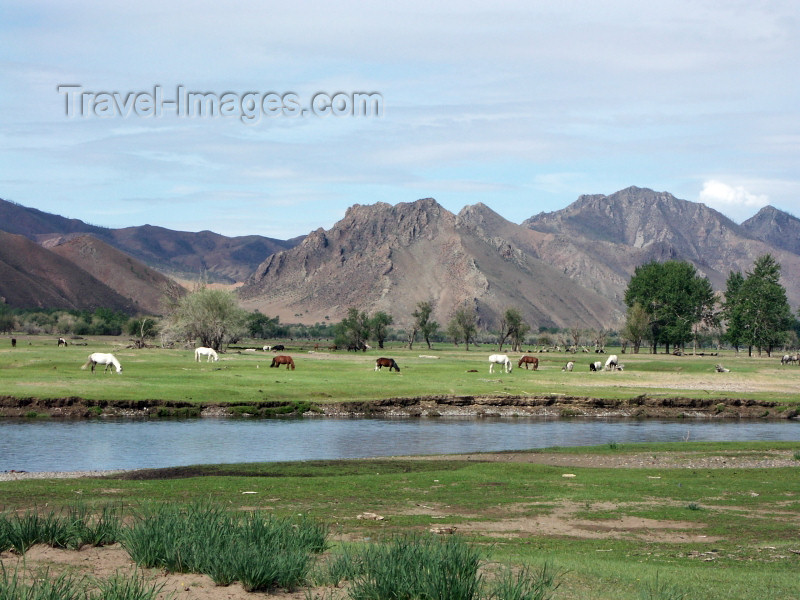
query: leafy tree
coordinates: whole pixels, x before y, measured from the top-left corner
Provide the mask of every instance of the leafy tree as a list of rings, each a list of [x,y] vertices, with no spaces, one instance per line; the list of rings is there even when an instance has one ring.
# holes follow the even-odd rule
[[[466,345],[466,350],[469,351],[469,346],[470,340],[474,341],[475,335],[477,331],[477,317],[475,311],[470,309],[465,306],[457,309],[454,314],[448,326],[448,332],[455,340],[457,335],[458,340],[463,340]]]
[[[744,343],[745,328],[743,321],[743,304],[740,298],[740,293],[745,280],[744,277],[740,271],[730,271],[726,284],[725,299],[722,306],[722,316],[726,322],[726,330],[723,339],[729,343],[738,351],[739,346]]]
[[[649,317],[653,353],[657,351],[658,344],[664,343],[668,353],[670,345],[682,345],[693,338],[693,325],[703,318],[703,315],[713,311],[715,300],[711,286],[707,279],[698,275],[693,265],[684,261],[669,261],[662,263],[653,262],[637,267],[625,293],[625,303],[629,308],[638,302]]]
[[[433,311],[433,303],[429,301],[422,301],[417,304],[417,308],[412,314],[414,318],[414,322],[412,329],[414,336],[418,330],[427,344],[429,350],[431,347],[431,337],[436,334],[439,328],[439,324],[430,318]],[[414,339],[409,339],[409,348],[410,350]]]
[[[754,346],[760,350],[766,350],[769,355],[774,347],[782,343],[793,323],[793,318],[788,302],[785,289],[779,282],[781,267],[769,253],[756,259],[752,272],[748,272],[731,301],[737,304],[734,314],[737,319],[736,325],[741,328],[741,339],[748,344],[750,354]]]
[[[248,315],[247,320],[247,329],[251,337],[263,339],[270,339],[288,337],[289,329],[285,326],[280,326],[279,316],[269,317],[256,310]]]
[[[625,324],[621,335],[633,345],[634,354],[638,354],[643,340],[650,334],[650,318],[643,306],[636,301],[632,306],[628,308]]]
[[[356,307],[349,307],[347,316],[339,323],[335,327],[335,336],[334,341],[337,345],[346,347],[359,349],[363,348],[365,343],[369,336],[370,330],[370,320],[367,314],[363,311],[359,312]]]
[[[234,338],[240,336],[246,325],[247,313],[238,306],[235,295],[227,291],[202,287],[184,296],[177,301],[169,317],[169,322],[172,329],[179,336],[189,340],[199,339],[201,345],[220,351],[223,344]]]
[[[393,320],[392,316],[382,311],[377,311],[369,321],[369,328],[378,343],[378,347],[382,349],[384,348],[384,342],[388,335],[388,326],[392,324]]]
[[[16,320],[13,314],[12,315],[7,306],[0,304],[0,332],[5,333],[10,333],[16,326]]]
[[[146,346],[146,341],[155,337],[158,333],[157,322],[155,318],[151,316],[144,316],[130,319],[126,324],[125,329],[128,335],[136,336],[136,346],[142,348]]]
[[[513,351],[519,351],[525,337],[531,328],[524,320],[520,312],[514,308],[509,308],[504,312],[500,322],[499,346],[498,351],[502,351],[503,345],[507,339],[510,339]]]

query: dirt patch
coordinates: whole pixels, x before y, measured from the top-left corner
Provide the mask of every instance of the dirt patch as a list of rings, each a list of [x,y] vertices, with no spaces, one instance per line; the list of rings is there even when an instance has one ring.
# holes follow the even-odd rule
[[[127,553],[118,543],[111,546],[99,548],[85,548],[79,551],[57,549],[42,545],[33,546],[26,554],[24,559],[9,552],[0,553],[0,561],[9,573],[15,569],[36,575],[43,568],[48,569],[51,578],[65,572],[78,573],[92,578],[109,579],[117,573],[126,576],[137,571],[136,566]],[[171,596],[177,600],[256,600],[260,598],[268,598],[282,600],[303,600],[307,593],[302,589],[291,593],[279,590],[268,593],[246,592],[241,585],[236,583],[229,586],[217,586],[210,577],[204,575],[168,573],[162,570],[150,569],[138,569],[147,582],[164,587],[158,596],[159,600]]]
[[[528,463],[562,467],[671,469],[676,468],[695,469],[800,467],[800,461],[795,458],[793,450],[780,450],[775,449],[756,453],[747,450],[710,453],[672,451],[668,452],[631,453],[623,452],[603,454],[542,452],[537,451],[523,452],[502,452],[453,455],[391,457],[400,460],[460,460],[482,462],[491,462]]]
[[[464,533],[475,532],[509,538],[540,536],[575,537],[585,539],[634,539],[642,541],[672,543],[695,542],[713,542],[719,539],[702,534],[702,526],[688,522],[657,520],[628,516],[617,519],[590,520],[576,518],[575,514],[584,508],[577,504],[563,502],[546,514],[529,517],[515,517],[489,522],[475,522],[459,525],[459,531]]]

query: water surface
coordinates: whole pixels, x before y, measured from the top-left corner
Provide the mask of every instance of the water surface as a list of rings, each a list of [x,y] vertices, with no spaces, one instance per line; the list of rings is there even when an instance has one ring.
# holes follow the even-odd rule
[[[457,418],[372,418],[356,419],[310,418],[286,420],[203,419],[159,420],[102,419],[81,421],[57,421],[0,420],[0,470],[57,471],[154,468],[200,464],[376,457],[398,455],[460,453],[540,448],[556,446],[575,446],[641,442],[782,440],[800,442],[800,423],[789,421],[691,421],[575,419],[555,420],[540,418],[491,419]]]

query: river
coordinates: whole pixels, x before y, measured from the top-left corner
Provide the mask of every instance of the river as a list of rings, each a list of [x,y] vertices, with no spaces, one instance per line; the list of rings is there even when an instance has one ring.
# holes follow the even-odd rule
[[[697,441],[800,440],[800,423],[791,421],[697,420],[566,419],[522,418],[445,418],[281,419],[267,420],[202,418],[181,420],[158,420],[104,419],[77,421],[0,420],[0,471],[19,470],[35,472],[154,468],[200,464],[377,457],[399,455],[461,453],[617,443]]]

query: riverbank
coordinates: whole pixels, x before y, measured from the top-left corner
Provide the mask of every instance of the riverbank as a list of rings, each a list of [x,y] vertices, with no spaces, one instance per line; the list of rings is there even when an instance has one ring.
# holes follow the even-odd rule
[[[573,417],[659,419],[683,418],[700,419],[797,419],[800,415],[800,405],[750,399],[717,397],[706,399],[641,395],[635,398],[623,399],[596,398],[584,396],[550,395],[523,396],[515,395],[441,395],[433,396],[401,397],[367,401],[318,403],[308,402],[255,401],[244,404],[203,402],[182,402],[159,400],[94,400],[77,397],[47,398],[0,396],[0,418],[51,418],[80,419],[109,417],[142,418],[204,417],[223,418],[260,418],[281,416],[354,417],[532,417],[563,418]]]

